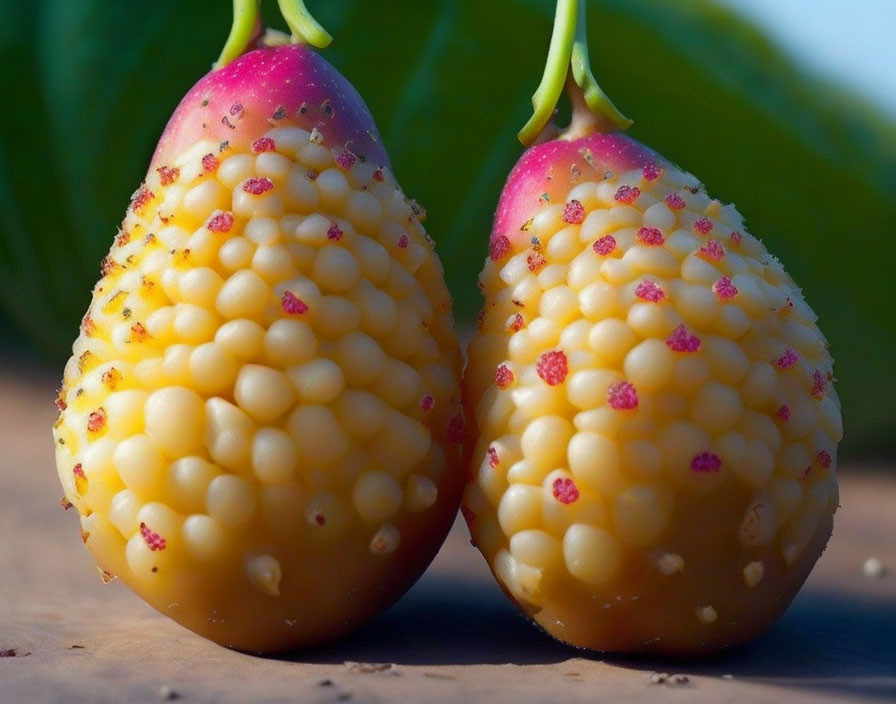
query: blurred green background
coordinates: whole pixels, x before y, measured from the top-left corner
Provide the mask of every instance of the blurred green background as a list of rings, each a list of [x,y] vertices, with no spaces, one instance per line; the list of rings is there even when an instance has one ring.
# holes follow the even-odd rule
[[[896,379],[891,358],[896,347],[893,260],[896,226],[896,127],[847,91],[806,76],[752,26],[707,0],[590,0],[588,15],[593,67],[603,87],[635,124],[630,133],[700,177],[714,196],[737,205],[751,230],[779,257],[803,289],[833,347],[846,427],[847,455],[893,454],[896,449]],[[62,366],[128,199],[143,176],[156,141],[179,98],[211,66],[229,30],[231,7],[227,0],[157,0],[152,3],[100,0],[0,0],[0,79],[6,100],[0,115],[0,335]],[[357,86],[373,111],[404,190],[428,208],[427,229],[438,242],[460,321],[470,320],[480,305],[475,278],[482,264],[493,210],[505,176],[522,151],[514,136],[529,115],[530,97],[541,75],[553,14],[553,0],[321,0],[308,6],[336,39],[324,55]],[[284,28],[274,2],[262,8],[270,26]]]

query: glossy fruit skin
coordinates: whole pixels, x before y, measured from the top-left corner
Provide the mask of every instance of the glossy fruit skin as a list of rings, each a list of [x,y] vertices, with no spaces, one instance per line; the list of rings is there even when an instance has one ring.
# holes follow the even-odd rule
[[[479,433],[462,508],[473,538],[508,597],[552,636],[574,645],[604,651],[705,655],[751,639],[771,626],[795,596],[828,540],[838,499],[834,460],[842,431],[839,403],[832,384],[832,360],[814,315],[783,268],[745,228],[736,210],[708,197],[697,180],[635,140],[617,132],[541,143],[527,150],[510,175],[499,202],[480,284],[485,300],[464,376],[465,401]]]
[[[54,432],[59,475],[67,503],[80,513],[82,537],[106,579],[115,576],[161,612],[221,645],[254,652],[277,652],[321,645],[356,629],[400,597],[422,573],[447,535],[460,501],[465,434],[459,394],[460,354],[440,262],[421,224],[425,213],[399,189],[369,111],[351,85],[308,46],[289,45],[256,49],[200,80],[175,111],[113,244],[66,367]]]

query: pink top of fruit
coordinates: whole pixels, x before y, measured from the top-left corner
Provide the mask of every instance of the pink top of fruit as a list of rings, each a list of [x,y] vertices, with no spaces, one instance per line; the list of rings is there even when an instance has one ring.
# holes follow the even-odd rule
[[[380,166],[389,167],[389,161],[369,109],[353,86],[335,69],[311,48],[303,43],[253,49],[227,65],[204,76],[185,96],[171,118],[160,140],[153,158],[153,165],[170,163],[182,152],[201,139],[208,139],[218,143],[228,142],[230,146],[245,152],[263,145],[256,141],[270,128],[280,126],[298,126],[309,131],[317,128],[329,146],[343,148]]]
[[[522,155],[507,180],[497,209],[490,241],[494,242],[505,236],[512,242],[529,236],[521,228],[543,208],[558,203],[563,203],[571,189],[580,182],[603,180],[607,170],[615,173],[648,167],[652,170],[661,168],[668,163],[650,149],[622,133],[595,133],[576,140],[557,139],[532,146]],[[630,189],[624,196],[633,196],[635,189]]]

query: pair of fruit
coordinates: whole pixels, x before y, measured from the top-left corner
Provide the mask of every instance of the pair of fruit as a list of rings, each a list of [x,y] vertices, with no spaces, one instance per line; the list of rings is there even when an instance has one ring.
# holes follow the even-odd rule
[[[566,642],[597,649],[681,653],[707,652],[750,638],[774,621],[801,585],[827,541],[837,501],[833,462],[841,431],[829,354],[810,310],[781,266],[745,231],[735,210],[707,197],[697,180],[619,131],[628,124],[603,95],[587,69],[582,2],[559,1],[554,46],[524,141],[540,138],[513,169],[499,203],[481,284],[486,299],[461,385],[461,359],[441,267],[422,225],[423,211],[399,189],[368,109],[352,86],[309,47],[329,40],[296,0],[280,2],[295,41],[258,34],[256,0],[237,3],[237,21],[218,68],[193,87],[172,116],[107,258],[64,376],[55,431],[57,463],[66,498],[81,514],[82,536],[105,575],[118,577],[150,603],[188,628],[228,646],[262,653],[318,644],[353,630],[399,597],[425,569],[449,530],[466,484],[462,509],[473,537],[505,592],[547,631]],[[572,126],[561,134],[545,127],[571,63]]]

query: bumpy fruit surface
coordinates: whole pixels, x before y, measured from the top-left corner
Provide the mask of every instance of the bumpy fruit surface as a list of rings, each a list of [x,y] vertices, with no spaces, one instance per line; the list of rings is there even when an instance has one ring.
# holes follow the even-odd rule
[[[423,213],[397,186],[367,107],[347,81],[307,46],[293,45],[254,50],[202,79],[182,101],[160,142],[144,183],[135,194],[107,259],[64,375],[55,430],[58,471],[67,497],[81,515],[82,537],[104,573],[117,577],[160,611],[219,644],[255,651],[273,651],[318,644],[352,630],[399,597],[428,565],[452,523],[463,489],[459,469],[464,431],[459,406],[460,355],[440,263],[420,223]]]
[[[832,386],[832,361],[815,316],[784,269],[745,228],[736,210],[708,197],[698,181],[637,142],[617,132],[543,143],[526,151],[509,178],[498,209],[481,284],[486,298],[479,328],[470,347],[464,394],[481,432],[463,509],[474,539],[504,590],[550,634],[574,645],[602,650],[694,654],[712,651],[751,638],[769,626],[791,601],[826,544],[838,500],[834,452],[842,434],[839,402]]]

